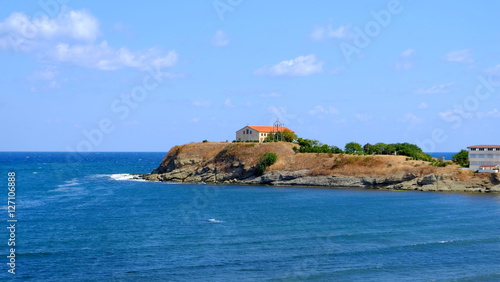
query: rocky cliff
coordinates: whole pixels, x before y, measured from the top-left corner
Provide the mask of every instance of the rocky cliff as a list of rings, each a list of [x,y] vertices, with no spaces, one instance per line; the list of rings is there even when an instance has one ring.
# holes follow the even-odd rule
[[[489,192],[500,192],[500,174],[478,173],[461,170],[455,165],[444,167],[435,167],[426,162],[410,160],[403,156],[384,156],[380,155],[366,156],[358,156],[339,154],[294,153],[293,149],[294,143],[193,143],[173,147],[167,154],[159,166],[149,174],[142,175],[143,179],[155,181],[256,184],[288,186],[294,185],[307,186],[374,188],[405,190],[440,191]],[[266,170],[263,175],[257,175],[256,168],[260,157],[267,152],[277,153],[278,158],[277,162]]]

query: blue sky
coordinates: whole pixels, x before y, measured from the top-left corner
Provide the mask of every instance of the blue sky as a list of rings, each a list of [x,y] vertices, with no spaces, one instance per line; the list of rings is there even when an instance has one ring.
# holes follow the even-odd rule
[[[0,12],[0,58],[1,64],[0,113],[1,151],[167,151],[172,145],[203,141],[233,141],[236,130],[248,125],[270,125],[278,118],[301,137],[314,139],[341,147],[346,143],[407,142],[418,144],[426,151],[456,151],[475,144],[499,144],[500,100],[500,32],[499,3],[495,1],[332,1],[248,1],[241,0],[112,2],[99,1],[44,0],[16,2],[3,0]]]

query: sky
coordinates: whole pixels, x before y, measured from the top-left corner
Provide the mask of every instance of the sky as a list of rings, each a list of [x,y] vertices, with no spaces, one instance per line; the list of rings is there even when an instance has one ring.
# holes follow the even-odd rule
[[[278,119],[299,136],[343,148],[346,143],[354,141],[363,144],[408,142],[419,145],[425,152],[454,152],[476,144],[500,144],[500,22],[498,1],[324,1],[320,0],[306,1],[218,0],[196,1],[107,1],[42,0],[38,1],[0,1],[0,137],[0,151],[168,151],[172,146],[190,142],[234,140],[236,131],[247,125],[271,125]]]

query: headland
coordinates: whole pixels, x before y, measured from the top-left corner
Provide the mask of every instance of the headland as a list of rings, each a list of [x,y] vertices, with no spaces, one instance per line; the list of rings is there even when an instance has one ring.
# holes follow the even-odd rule
[[[192,143],[175,146],[167,153],[160,165],[149,174],[140,175],[144,179],[154,181],[198,183],[237,184],[288,186],[312,186],[336,188],[355,188],[434,191],[475,192],[500,192],[500,175],[496,173],[478,173],[462,169],[454,164],[443,167],[433,166],[431,162],[411,159],[405,156],[381,155],[359,155],[320,153],[300,153],[293,150],[296,144],[284,142],[256,143],[247,143],[207,142],[205,143]],[[262,156],[267,153],[272,153],[277,156],[276,161],[263,170],[259,168],[262,161]]]

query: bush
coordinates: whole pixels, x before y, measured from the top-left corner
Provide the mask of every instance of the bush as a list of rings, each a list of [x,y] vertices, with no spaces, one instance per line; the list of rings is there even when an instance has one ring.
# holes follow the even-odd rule
[[[261,175],[265,172],[267,168],[275,163],[277,159],[277,155],[274,153],[266,153],[261,156],[257,165],[256,175]]]
[[[207,140],[203,140],[202,143],[207,143],[209,141]]]
[[[445,167],[450,164],[451,164],[450,162],[446,162],[441,159],[435,160],[434,158],[431,163],[432,166],[441,167]]]
[[[460,152],[456,154],[452,157],[454,162],[458,164],[463,167],[467,167],[469,166],[468,153],[466,150],[461,150]]]

